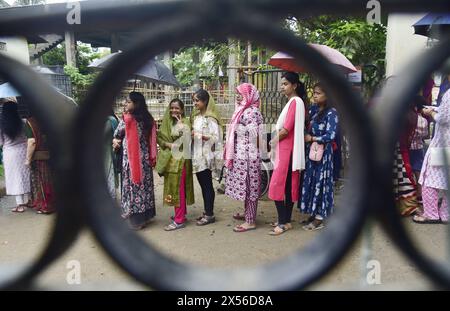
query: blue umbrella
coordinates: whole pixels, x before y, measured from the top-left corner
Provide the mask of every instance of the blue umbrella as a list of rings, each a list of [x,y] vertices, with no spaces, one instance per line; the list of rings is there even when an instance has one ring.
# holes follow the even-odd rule
[[[0,98],[12,97],[16,97],[21,95],[20,94],[9,82],[7,82],[0,85]]]
[[[443,36],[450,34],[450,13],[429,13],[422,18],[413,25],[415,32],[413,33],[420,35],[426,36],[432,38],[438,39]]]
[[[8,82],[7,82],[0,85],[0,98],[15,97],[19,97],[22,95]],[[66,101],[70,102],[75,105],[77,105],[75,101],[70,97],[62,93],[61,90],[54,86],[51,86],[59,93],[64,97]]]

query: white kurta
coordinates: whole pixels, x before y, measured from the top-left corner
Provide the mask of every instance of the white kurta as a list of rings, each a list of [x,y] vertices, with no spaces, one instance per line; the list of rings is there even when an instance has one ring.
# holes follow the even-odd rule
[[[27,138],[24,133],[24,132],[13,140],[8,137],[0,129],[0,144],[3,148],[3,161],[5,176],[6,195],[20,195],[30,193],[30,167],[25,165],[27,146]],[[24,122],[24,128],[25,126],[25,120]]]
[[[216,160],[218,156],[219,151],[215,149],[216,145],[214,145],[218,142],[220,133],[218,123],[214,118],[199,115],[195,117],[193,124],[193,130],[195,133],[193,141],[192,163],[193,167],[193,173],[197,173],[209,169],[211,170],[220,169],[219,165]],[[210,137],[210,139],[205,141],[201,139],[201,135]]]

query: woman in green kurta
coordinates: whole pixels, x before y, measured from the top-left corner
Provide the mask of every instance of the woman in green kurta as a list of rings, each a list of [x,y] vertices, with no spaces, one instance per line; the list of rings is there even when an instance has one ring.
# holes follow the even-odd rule
[[[172,222],[164,228],[167,232],[185,227],[186,217],[186,205],[192,205],[194,202],[194,196],[192,172],[192,164],[190,158],[191,129],[189,120],[185,117],[184,110],[184,103],[178,99],[174,99],[169,104],[158,132],[157,139],[160,149],[158,156],[156,168],[159,174],[164,176],[164,190],[163,197],[164,205],[175,206],[175,215]]]

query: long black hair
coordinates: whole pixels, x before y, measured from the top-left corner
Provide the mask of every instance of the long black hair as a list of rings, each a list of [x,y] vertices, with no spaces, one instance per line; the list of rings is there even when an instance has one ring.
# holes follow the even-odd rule
[[[204,102],[205,102],[206,106],[207,107],[209,103],[209,99],[210,97],[209,93],[205,90],[201,88],[194,93],[193,97],[195,96],[200,100]]]
[[[3,104],[2,114],[1,121],[1,126],[2,132],[6,134],[12,141],[19,136],[22,132],[23,127],[23,123],[19,115],[18,110],[17,103],[10,101]]]
[[[154,119],[150,112],[148,111],[146,103],[145,98],[142,93],[133,91],[129,95],[130,100],[134,103],[134,108],[131,113],[137,121],[143,123],[143,128],[145,137],[148,138],[152,127],[154,122]]]
[[[304,83],[300,81],[299,76],[297,73],[293,72],[285,72],[282,76],[282,78],[284,78],[292,84],[297,84],[295,91],[298,97],[299,96],[306,104],[306,92],[305,88]]]
[[[413,100],[411,104],[412,107],[417,109],[418,113],[419,111],[420,113],[427,104],[427,102],[425,98],[421,95],[416,95]]]

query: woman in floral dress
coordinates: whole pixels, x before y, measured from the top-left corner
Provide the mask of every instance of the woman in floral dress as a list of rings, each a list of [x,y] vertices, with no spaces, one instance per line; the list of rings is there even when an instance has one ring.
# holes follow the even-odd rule
[[[256,229],[256,214],[260,192],[261,176],[261,159],[258,147],[260,128],[263,122],[263,118],[259,109],[260,101],[259,93],[255,86],[246,82],[237,87],[237,100],[236,109],[232,117],[227,136],[227,143],[225,149],[225,163],[227,170],[225,194],[230,197],[240,201],[244,201],[245,216],[238,214],[233,215],[233,218],[246,221],[243,223],[233,228],[234,232],[243,232]]]
[[[449,223],[448,198],[449,184],[450,178],[444,165],[445,161],[439,163],[432,158],[435,156],[440,157],[444,160],[442,154],[437,153],[433,155],[433,149],[437,147],[440,153],[445,150],[447,154],[446,158],[449,159],[450,147],[450,90],[447,90],[443,96],[441,104],[436,111],[432,108],[426,108],[422,110],[424,114],[431,117],[436,123],[435,134],[426,153],[420,175],[419,182],[422,186],[422,194],[424,213],[421,215],[414,215],[413,222],[424,224],[429,223]],[[439,206],[439,196],[442,195],[442,201]]]
[[[309,222],[302,228],[306,230],[317,230],[324,227],[323,222],[333,211],[334,198],[333,189],[334,184],[333,175],[333,150],[332,143],[336,137],[338,122],[338,115],[336,110],[329,106],[328,99],[323,87],[319,82],[314,87],[314,93],[313,97],[316,105],[312,105],[309,112],[310,118],[310,123],[309,128],[305,136],[306,148],[306,167],[302,186],[301,201],[300,207],[302,212],[310,215]],[[322,158],[317,161],[310,159],[309,155],[311,146],[313,142],[323,145],[324,150]]]
[[[122,213],[122,217],[129,220],[131,227],[136,230],[144,228],[155,215],[154,187],[153,178],[153,168],[156,163],[157,146],[156,143],[156,125],[152,115],[148,112],[144,96],[138,92],[131,92],[126,101],[126,112],[123,117],[114,133],[113,146],[116,149],[123,147],[122,175],[122,196],[121,201]]]

